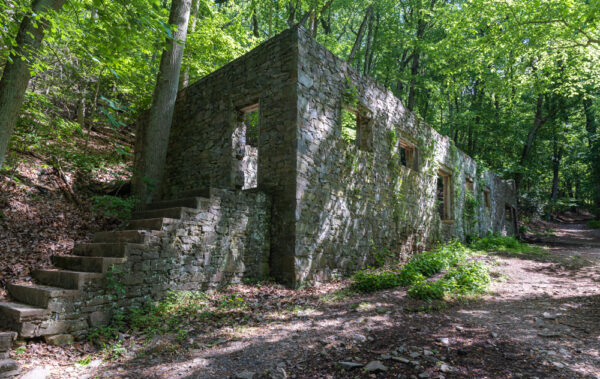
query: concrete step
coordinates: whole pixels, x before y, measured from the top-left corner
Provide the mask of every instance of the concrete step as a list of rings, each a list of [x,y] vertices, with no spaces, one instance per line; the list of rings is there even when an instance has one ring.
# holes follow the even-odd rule
[[[201,197],[188,197],[186,198],[182,198],[169,200],[165,200],[152,203],[146,205],[145,210],[149,210],[166,209],[170,208],[179,207],[198,208],[202,206],[202,202],[208,203],[209,199]]]
[[[128,248],[141,248],[145,245],[141,244],[121,243],[81,243],[75,245],[72,251],[73,255],[81,256],[104,257],[125,257],[125,254]]]
[[[98,273],[82,272],[62,270],[49,269],[47,270],[37,270],[33,272],[33,277],[42,284],[67,289],[82,289],[85,284],[91,282],[100,282],[104,276],[104,274]]]
[[[122,231],[112,231],[98,232],[94,234],[93,238],[93,242],[102,243],[118,243],[122,242],[133,243],[142,243],[140,244],[146,243],[151,234],[145,231],[135,230],[124,230]]]
[[[50,299],[60,297],[73,297],[79,295],[81,291],[74,290],[70,290],[54,287],[31,284],[8,284],[7,289],[11,297],[22,303],[29,305],[43,308],[47,308]]]
[[[159,218],[165,218],[180,219],[183,215],[185,210],[191,210],[190,208],[182,207],[176,207],[172,208],[158,209],[152,210],[148,210],[136,212],[132,215],[132,220],[146,219]]]
[[[70,256],[52,256],[52,262],[56,267],[72,271],[89,272],[106,273],[112,265],[125,263],[126,258],[89,257],[68,255]]]
[[[0,302],[0,328],[4,329],[15,330],[15,327],[19,326],[18,324],[28,321],[45,319],[50,315],[50,311],[46,309],[16,302]]]
[[[170,225],[176,221],[176,219],[168,218],[151,218],[153,219],[148,219],[130,220],[126,227],[126,230],[162,230],[166,226]]]

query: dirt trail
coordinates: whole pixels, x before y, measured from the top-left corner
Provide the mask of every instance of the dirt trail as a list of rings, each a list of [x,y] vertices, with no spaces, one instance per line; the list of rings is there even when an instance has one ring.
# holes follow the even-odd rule
[[[372,295],[335,296],[348,282],[343,282],[297,291],[271,286],[241,286],[230,289],[254,304],[251,311],[252,321],[241,327],[204,330],[203,325],[197,325],[189,340],[176,350],[160,349],[162,342],[167,347],[170,336],[163,336],[147,346],[129,346],[129,358],[113,363],[94,361],[87,367],[77,367],[67,361],[62,363],[38,360],[37,365],[46,365],[57,378],[94,376],[107,377],[224,378],[233,377],[276,378],[545,378],[600,378],[600,232],[587,229],[583,224],[555,224],[554,236],[543,239],[553,253],[550,259],[539,260],[489,255],[484,258],[492,265],[494,280],[490,293],[476,300],[449,304],[440,309],[430,309],[428,303],[411,301],[403,290],[382,291]],[[386,370],[365,372],[364,367],[351,368],[337,362],[351,362],[364,365],[379,360]]]

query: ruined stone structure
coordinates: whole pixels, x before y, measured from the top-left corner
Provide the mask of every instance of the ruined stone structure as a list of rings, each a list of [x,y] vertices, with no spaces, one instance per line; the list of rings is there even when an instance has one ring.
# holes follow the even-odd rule
[[[169,142],[166,175],[159,188],[163,200],[149,205],[145,211],[137,213],[123,231],[96,233],[93,243],[76,245],[71,256],[56,256],[53,263],[60,269],[35,271],[36,285],[12,284],[8,289],[15,302],[0,303],[0,327],[15,330],[23,337],[44,336],[59,341],[83,335],[90,327],[104,324],[115,309],[134,307],[163,296],[170,289],[206,289],[240,281],[243,277],[262,278],[269,276],[291,286],[322,281],[338,275],[346,275],[383,258],[402,259],[439,241],[455,238],[462,240],[491,233],[515,234],[516,200],[514,185],[478,168],[477,163],[405,108],[391,92],[369,78],[365,78],[309,37],[303,28],[291,28],[179,93]]]

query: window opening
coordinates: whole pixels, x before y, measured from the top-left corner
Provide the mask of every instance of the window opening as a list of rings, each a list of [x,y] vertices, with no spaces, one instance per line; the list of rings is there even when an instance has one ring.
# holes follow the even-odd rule
[[[474,182],[472,178],[467,177],[465,181],[465,183],[466,189],[472,193],[474,192]]]
[[[506,221],[512,222],[513,218],[513,209],[510,205],[506,204],[505,207],[505,217]]]
[[[341,138],[350,143],[355,144],[360,150],[367,151],[373,151],[372,136],[373,121],[371,112],[363,105],[359,104],[357,108],[353,108],[348,106],[343,106],[341,114]]]
[[[486,209],[486,210],[490,211],[491,209],[491,201],[490,192],[489,190],[485,190],[483,191],[484,199],[484,205]]]
[[[417,151],[416,146],[409,143],[401,139],[400,144],[400,160],[402,165],[406,167],[416,171],[418,170],[418,166]]]
[[[259,134],[259,107],[257,103],[240,109],[237,119],[237,123],[232,136],[232,152],[233,184],[235,188],[248,189],[257,187],[258,148]]]
[[[451,190],[450,186],[451,182],[451,175],[447,172],[443,171],[439,171],[437,181],[437,190],[438,212],[440,217],[442,221],[452,220],[452,207]]]

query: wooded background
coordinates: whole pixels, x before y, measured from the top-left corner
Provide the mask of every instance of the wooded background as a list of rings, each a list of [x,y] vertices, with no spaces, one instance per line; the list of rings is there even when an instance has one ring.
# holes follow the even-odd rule
[[[597,121],[600,116],[600,0],[486,0],[464,1],[424,0],[305,0],[191,1],[186,35],[169,23],[171,0],[1,0],[0,5],[0,67],[4,67],[0,87],[0,163],[9,137],[10,143],[2,173],[9,175],[19,163],[19,153],[27,152],[45,157],[54,165],[84,177],[114,169],[132,175],[133,124],[139,112],[152,106],[163,51],[185,46],[178,84],[179,90],[296,23],[302,23],[321,44],[347,60],[363,74],[376,78],[430,125],[456,141],[457,146],[485,166],[518,183],[521,210],[548,214],[577,206],[593,209],[600,218],[600,141]],[[88,144],[91,131],[105,130],[115,148],[110,154],[95,154]],[[18,95],[24,94],[21,108]]]

